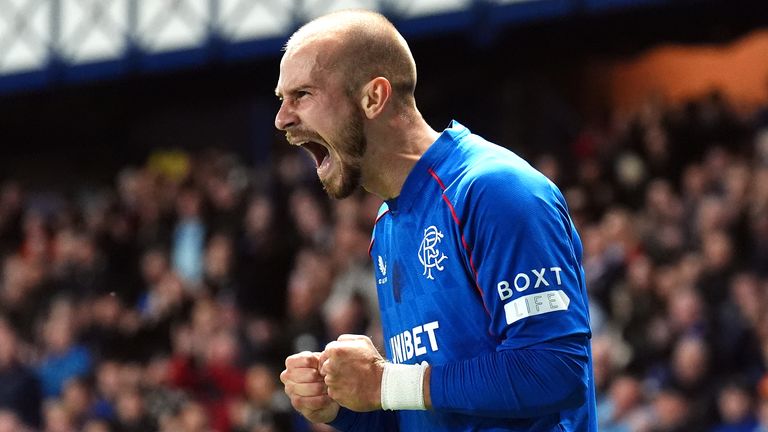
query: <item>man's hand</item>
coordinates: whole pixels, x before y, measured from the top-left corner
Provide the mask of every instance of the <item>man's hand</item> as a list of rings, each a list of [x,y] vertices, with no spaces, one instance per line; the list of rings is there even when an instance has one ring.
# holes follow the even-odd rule
[[[324,377],[328,395],[342,406],[354,411],[363,412],[381,409],[381,382],[385,362],[368,336],[354,335],[341,335],[338,340],[328,344],[320,357],[320,374]]]
[[[314,423],[326,423],[336,419],[340,405],[329,397],[324,380],[319,371],[320,361],[320,353],[305,351],[288,357],[285,362],[286,368],[279,377],[285,386],[285,392],[289,397],[294,408],[310,421]]]

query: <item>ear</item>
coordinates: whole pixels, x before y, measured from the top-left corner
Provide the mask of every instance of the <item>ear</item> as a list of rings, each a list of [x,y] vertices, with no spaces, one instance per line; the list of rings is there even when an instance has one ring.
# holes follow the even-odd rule
[[[364,86],[361,101],[361,107],[363,111],[368,119],[374,119],[380,115],[389,102],[392,95],[392,87],[390,82],[384,77],[376,77],[370,81]]]

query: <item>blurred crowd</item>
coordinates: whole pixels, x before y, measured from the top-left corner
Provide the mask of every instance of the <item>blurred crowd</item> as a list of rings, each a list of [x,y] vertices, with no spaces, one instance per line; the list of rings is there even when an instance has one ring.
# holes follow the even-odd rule
[[[714,92],[674,108],[653,98],[631,115],[616,113],[584,129],[571,148],[575,161],[564,191],[584,242],[584,265],[591,302],[594,366],[598,398],[599,429],[603,432],[634,431],[670,432],[675,431],[768,432],[768,225],[768,110],[736,111],[721,94]],[[560,172],[558,165],[543,157],[543,170],[556,179]]]
[[[213,150],[193,155],[177,151],[154,153],[143,167],[127,167],[116,176],[114,187],[88,187],[71,194],[26,190],[20,181],[6,180],[0,188],[0,431],[175,432],[255,432],[309,430],[309,426],[292,411],[279,379],[286,355],[303,350],[321,351],[327,342],[344,333],[377,333],[376,297],[368,255],[369,236],[380,201],[361,193],[352,199],[331,203],[320,190],[310,160],[298,152],[285,155],[269,168],[252,169],[230,154]]]
[[[228,152],[209,150],[193,154],[177,151],[156,152],[142,166],[126,167],[109,187],[88,186],[75,191],[31,190],[19,179],[5,179],[0,188],[0,432],[147,432],[259,432],[331,430],[324,426],[308,425],[292,410],[278,379],[286,355],[303,350],[318,351],[342,333],[367,333],[381,346],[375,287],[367,246],[380,200],[362,192],[345,201],[330,201],[319,187],[311,161],[301,153],[276,151],[270,164],[255,169]],[[594,364],[601,432],[768,432],[768,109],[737,113],[722,96],[714,93],[678,107],[654,99],[633,112],[612,114],[585,125],[564,156],[537,154],[531,161],[563,189],[584,243],[584,264],[591,300]]]

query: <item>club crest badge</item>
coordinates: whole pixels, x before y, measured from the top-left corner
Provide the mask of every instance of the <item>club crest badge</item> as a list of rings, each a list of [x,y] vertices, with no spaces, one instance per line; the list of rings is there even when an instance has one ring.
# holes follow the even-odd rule
[[[424,236],[419,249],[419,261],[424,267],[423,275],[429,279],[434,281],[433,270],[441,271],[445,269],[441,263],[448,257],[437,248],[445,234],[440,232],[436,226],[432,225],[424,230]]]

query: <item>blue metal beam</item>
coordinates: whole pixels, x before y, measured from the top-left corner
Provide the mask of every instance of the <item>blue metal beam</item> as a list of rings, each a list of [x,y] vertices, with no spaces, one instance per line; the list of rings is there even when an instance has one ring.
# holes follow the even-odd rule
[[[165,70],[193,68],[206,64],[244,59],[277,57],[286,37],[306,19],[305,1],[295,0],[291,12],[293,23],[287,26],[283,35],[244,41],[232,41],[223,36],[216,24],[222,7],[221,0],[207,0],[207,35],[198,46],[165,52],[149,52],[137,39],[139,32],[139,0],[127,0],[127,28],[124,35],[126,49],[121,57],[105,61],[81,64],[68,63],[63,55],[56,51],[61,32],[61,0],[51,0],[52,4],[49,30],[51,38],[48,62],[43,69],[4,75],[0,71],[0,94],[55,85],[110,78],[114,79],[129,75]],[[491,43],[502,28],[555,19],[586,12],[593,13],[614,9],[671,3],[673,0],[529,0],[525,1],[473,0],[466,9],[455,12],[437,14],[414,18],[404,18],[397,15],[398,8],[392,0],[378,0],[379,10],[389,15],[407,38],[417,38],[430,35],[465,32],[469,39],[481,44]],[[156,16],[152,22],[162,29],[164,16]],[[185,12],[189,15],[190,10],[181,5]]]

